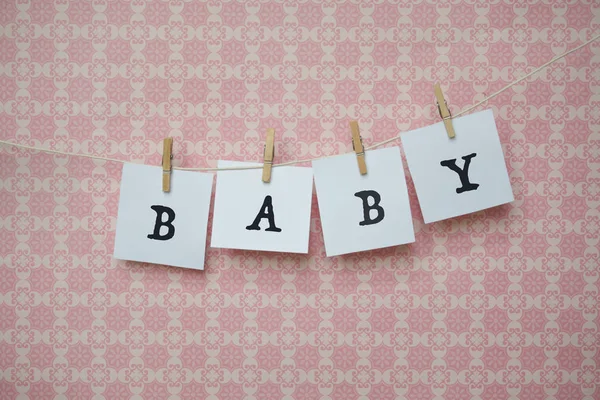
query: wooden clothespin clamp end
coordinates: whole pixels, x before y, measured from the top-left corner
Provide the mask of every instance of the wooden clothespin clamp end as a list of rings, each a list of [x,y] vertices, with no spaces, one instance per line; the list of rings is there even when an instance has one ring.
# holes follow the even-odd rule
[[[267,130],[267,136],[265,145],[264,150],[264,163],[263,167],[262,182],[269,183],[271,179],[271,172],[273,164],[274,156],[274,139],[275,131],[272,127]]]
[[[438,82],[434,86],[434,90],[437,101],[438,109],[440,115],[444,123],[447,134],[450,139],[455,138],[455,132],[452,123],[452,116],[449,109],[440,86]]]
[[[361,175],[367,174],[367,169],[365,159],[365,153],[360,134],[358,123],[357,121],[350,121],[350,126],[352,137],[353,148],[356,154],[359,170]]]
[[[162,166],[163,170],[162,181],[162,188],[163,192],[170,192],[171,179],[172,163],[172,156],[173,138],[170,137],[163,140],[163,149]]]

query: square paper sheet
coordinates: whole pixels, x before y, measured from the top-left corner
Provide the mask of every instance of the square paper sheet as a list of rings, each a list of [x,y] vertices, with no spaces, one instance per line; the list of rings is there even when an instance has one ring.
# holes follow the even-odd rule
[[[454,139],[448,138],[443,122],[404,133],[401,137],[409,169],[412,176],[425,223],[435,222],[511,202],[514,200],[509,178],[492,110],[487,110],[452,120],[456,135]]]
[[[312,161],[319,208],[327,256],[332,256],[380,248],[414,242],[415,240],[407,188],[400,151],[398,146],[366,152],[367,175],[360,175],[355,153]],[[366,220],[363,200],[361,196],[366,199],[369,218],[374,223],[360,225]],[[377,222],[381,212],[377,206],[383,208],[383,219]]]
[[[211,246],[217,248],[225,248],[300,253],[308,253],[312,192],[312,172],[311,168],[293,167],[277,167],[272,170],[271,182],[267,183],[262,182],[262,169],[227,171],[218,171],[217,177]],[[260,164],[230,161],[218,161],[218,168],[246,166],[263,166]],[[264,214],[273,215],[274,228],[282,231],[266,230],[271,227],[268,218],[261,218],[254,230],[246,228],[252,226],[257,216],[262,210]],[[269,195],[271,207],[264,207]]]
[[[171,190],[168,194],[162,191],[162,167],[133,164],[124,164],[122,175],[116,234],[114,254],[115,258],[203,270],[204,266],[207,228],[212,188],[213,174],[207,174],[175,170],[171,177]],[[172,233],[172,237],[166,240],[152,239],[148,235],[154,236],[156,222],[160,212],[161,220],[157,237],[165,239]],[[167,209],[173,210],[174,218]]]

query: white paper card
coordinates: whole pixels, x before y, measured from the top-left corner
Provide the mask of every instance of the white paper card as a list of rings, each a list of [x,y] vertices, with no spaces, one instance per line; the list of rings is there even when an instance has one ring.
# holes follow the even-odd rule
[[[228,171],[218,171],[217,176],[211,247],[224,248],[298,253],[308,253],[312,192],[312,172],[311,168],[293,167],[277,167],[272,169],[271,181],[267,183],[262,182],[262,169],[255,169]],[[223,168],[252,166],[263,166],[260,164],[230,161],[218,161],[218,167]]]
[[[169,193],[162,192],[162,167],[135,164],[124,164],[122,175],[114,254],[116,259],[139,261],[202,270],[204,269],[206,238],[212,187],[213,174],[207,174],[175,170],[171,174],[171,189]]]
[[[456,134],[454,139],[449,138],[442,122],[401,134],[401,137],[409,169],[413,179],[425,223],[435,222],[511,202],[514,198],[492,110],[484,111],[453,119],[453,124]]]
[[[313,170],[326,251],[327,256],[332,256],[410,243],[415,241],[408,194],[400,151],[398,146],[366,152],[367,175],[360,175],[356,155],[352,153],[313,161]]]

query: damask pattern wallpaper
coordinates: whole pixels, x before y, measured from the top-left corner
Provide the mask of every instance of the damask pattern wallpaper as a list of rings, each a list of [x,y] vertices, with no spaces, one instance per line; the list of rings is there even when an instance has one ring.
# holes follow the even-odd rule
[[[120,163],[49,154],[0,145],[0,397],[4,399],[489,399],[597,399],[600,395],[599,271],[600,201],[600,45],[599,41],[571,55],[489,102],[498,126],[515,197],[509,205],[425,226],[411,182],[407,174],[416,236],[415,244],[327,259],[314,195],[309,255],[208,249],[203,272],[112,259],[121,169]],[[441,82],[452,111],[462,110],[533,69],[600,32],[600,4],[590,0],[565,2],[340,0],[233,1],[155,0],[4,0],[0,2],[0,138],[28,145],[160,166],[163,137],[174,136],[174,164],[189,167],[215,167],[218,159],[260,161],[266,128],[277,129],[276,162],[312,158],[352,151],[348,121],[357,118],[366,145],[439,121],[432,83]]]

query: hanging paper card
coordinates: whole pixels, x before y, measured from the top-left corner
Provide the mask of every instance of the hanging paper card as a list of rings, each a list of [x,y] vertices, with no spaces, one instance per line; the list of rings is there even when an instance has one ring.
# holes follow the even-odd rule
[[[312,194],[312,172],[311,168],[291,167],[280,167],[272,169],[272,176],[269,183],[262,182],[262,169],[227,171],[218,171],[217,176],[211,247],[226,248],[301,253],[308,253],[308,247]],[[261,166],[261,164],[229,161],[219,161],[218,167],[223,168],[252,166]]]
[[[313,168],[319,208],[327,256],[331,256],[415,242],[414,233],[407,189],[401,156],[398,146],[367,152],[365,159],[368,169],[367,175],[360,175],[356,155],[352,153],[313,161]]]
[[[125,164],[123,168],[114,253],[114,258],[203,270],[204,266],[206,239],[213,175],[183,171],[173,171],[171,177],[171,189],[169,193],[162,192],[162,168],[135,164]]]
[[[452,120],[457,137],[449,139],[442,122],[401,134],[401,137],[409,169],[413,179],[425,224],[474,212],[513,201],[514,199],[492,110],[487,110]]]

